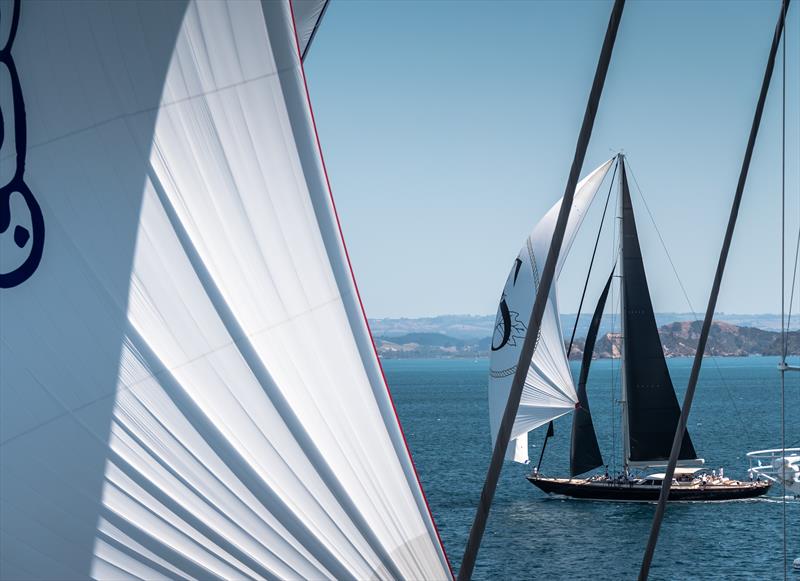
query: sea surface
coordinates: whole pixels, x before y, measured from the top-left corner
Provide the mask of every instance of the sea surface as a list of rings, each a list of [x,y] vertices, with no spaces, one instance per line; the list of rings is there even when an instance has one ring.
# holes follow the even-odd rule
[[[652,519],[655,504],[576,501],[549,497],[524,480],[531,467],[507,462],[504,467],[475,570],[474,579],[636,579]],[[487,405],[488,360],[388,360],[383,363],[391,391],[431,509],[454,570],[458,570],[491,452]],[[677,503],[669,504],[652,569],[651,579],[783,579],[783,501],[774,491],[769,498],[719,503]],[[746,451],[780,447],[780,388],[776,357],[706,358],[689,420],[689,430],[698,453],[711,468],[725,466],[725,476],[747,478]],[[600,446],[607,463],[619,466],[620,448],[618,406],[618,361],[595,360],[589,379],[588,394]],[[554,437],[549,441],[541,470],[548,475],[567,474],[571,415],[556,420]],[[786,376],[786,446],[800,446],[800,373]],[[800,555],[800,501],[786,502],[789,579],[800,581],[800,574],[791,572],[791,561]],[[669,359],[668,364],[681,402],[692,359]],[[537,460],[545,429],[536,430],[530,436],[532,462]]]

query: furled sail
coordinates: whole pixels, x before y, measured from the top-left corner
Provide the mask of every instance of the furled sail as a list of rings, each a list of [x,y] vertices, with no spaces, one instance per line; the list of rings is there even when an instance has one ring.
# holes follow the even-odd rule
[[[612,270],[596,306],[585,341],[577,392],[578,402],[573,419],[571,438],[570,467],[571,476],[575,477],[603,465],[603,461],[597,440],[588,400],[586,388],[596,340],[607,298],[614,274]]]
[[[561,203],[560,199],[536,225],[513,264],[501,297],[491,346],[489,388],[489,407],[491,431],[494,442],[505,407],[539,283],[539,268],[545,262]],[[578,401],[564,345],[557,302],[557,285],[553,283],[541,324],[540,333],[529,369],[511,436],[516,441],[509,449],[509,459],[524,463],[528,461],[527,432],[573,410]],[[595,170],[577,185],[556,273],[560,273],[574,238],[597,191],[613,162],[613,158]]]
[[[626,406],[624,412],[628,450],[627,463],[663,463],[668,459],[680,414],[680,409],[665,360],[652,305],[640,248],[624,163],[622,158],[622,282],[623,376]],[[683,460],[696,459],[696,454],[687,430],[684,436],[679,458]]]
[[[451,575],[383,379],[349,266],[325,175],[305,86],[295,25],[289,2],[13,2],[0,1],[0,101],[5,131],[2,143],[0,340],[0,577],[4,579],[171,578],[443,579]]]

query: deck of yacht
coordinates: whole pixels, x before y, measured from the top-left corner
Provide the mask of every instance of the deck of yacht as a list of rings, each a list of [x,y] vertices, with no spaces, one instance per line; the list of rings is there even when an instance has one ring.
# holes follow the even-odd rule
[[[602,476],[587,478],[548,478],[537,475],[528,475],[528,480],[546,493],[585,499],[626,501],[654,501],[658,499],[663,481],[663,474],[654,474],[642,478],[606,477]],[[714,501],[750,498],[764,494],[770,487],[771,483],[767,481],[742,481],[719,477],[708,477],[674,480],[670,488],[669,500]]]

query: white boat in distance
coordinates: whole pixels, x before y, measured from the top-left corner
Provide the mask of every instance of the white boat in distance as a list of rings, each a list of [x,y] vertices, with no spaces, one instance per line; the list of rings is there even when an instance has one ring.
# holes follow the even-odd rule
[[[776,484],[775,490],[781,491],[784,484],[787,493],[796,497],[800,497],[800,448],[783,448],[753,451],[746,454],[750,464],[749,470],[751,474],[761,476]]]

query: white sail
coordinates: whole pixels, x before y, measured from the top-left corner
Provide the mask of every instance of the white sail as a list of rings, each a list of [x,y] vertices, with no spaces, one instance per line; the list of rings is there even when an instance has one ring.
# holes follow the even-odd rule
[[[13,3],[3,0],[0,49],[12,35],[10,53],[20,83],[0,83],[4,133],[0,206],[10,209],[9,224],[1,224],[2,263],[0,369],[0,577],[4,579],[179,578],[443,579],[451,576],[377,360],[349,266],[325,176],[307,96],[289,2],[22,2],[16,36],[8,33]],[[5,60],[0,74],[13,77]]]
[[[536,225],[513,264],[501,297],[491,348],[489,387],[489,402],[490,424],[494,444],[505,407],[538,288],[540,269],[544,266],[561,203],[560,199]],[[566,354],[557,301],[557,277],[552,286],[542,320],[540,333],[526,379],[517,416],[512,431],[512,441],[506,457],[525,464],[528,460],[528,432],[574,409],[578,399]],[[556,272],[560,273],[576,234],[597,191],[613,162],[613,157],[577,184]]]

